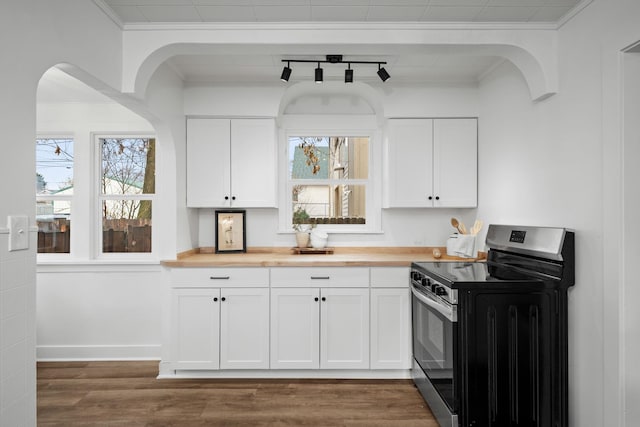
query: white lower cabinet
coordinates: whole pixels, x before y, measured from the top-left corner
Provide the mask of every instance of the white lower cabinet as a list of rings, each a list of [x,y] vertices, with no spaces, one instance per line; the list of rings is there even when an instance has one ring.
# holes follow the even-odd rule
[[[219,369],[220,301],[220,289],[209,289],[205,288],[197,289],[172,289],[171,358],[177,369],[196,369],[200,370]]]
[[[177,268],[172,273],[170,333],[165,367],[166,371],[197,370],[207,371],[251,369],[342,370],[410,370],[411,341],[410,303],[408,284],[408,268],[319,267],[315,268],[288,267],[267,269],[261,268]]]
[[[322,288],[321,292],[320,341],[320,367],[327,369],[369,369],[369,289],[355,288]]]
[[[409,289],[397,288],[373,288],[371,292],[371,369],[410,369],[411,345],[411,321]]]
[[[369,288],[271,288],[271,369],[369,369]]]
[[[172,369],[199,370],[238,369],[269,369],[269,288],[176,288],[172,290],[171,355]]]
[[[320,320],[320,288],[271,288],[271,369],[319,369],[319,352],[320,340],[319,336]]]
[[[409,267],[371,267],[371,369],[411,369],[411,303],[409,285]]]
[[[222,288],[221,293],[220,316],[220,369],[269,369],[269,290],[265,288]]]

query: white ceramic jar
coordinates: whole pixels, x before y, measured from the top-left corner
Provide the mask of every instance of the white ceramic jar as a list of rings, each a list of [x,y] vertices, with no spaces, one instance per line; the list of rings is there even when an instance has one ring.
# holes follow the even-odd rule
[[[312,247],[318,249],[324,248],[327,246],[328,238],[328,233],[317,230],[313,230],[310,235],[310,242]]]

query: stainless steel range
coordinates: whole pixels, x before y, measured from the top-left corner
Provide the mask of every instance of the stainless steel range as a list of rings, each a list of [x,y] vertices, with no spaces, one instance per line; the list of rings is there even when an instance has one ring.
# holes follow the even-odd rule
[[[488,251],[486,262],[414,262],[411,269],[414,366],[412,370],[415,382],[441,426],[520,426],[561,427],[568,426],[567,405],[567,289],[574,284],[574,233],[564,228],[490,225],[486,240]]]

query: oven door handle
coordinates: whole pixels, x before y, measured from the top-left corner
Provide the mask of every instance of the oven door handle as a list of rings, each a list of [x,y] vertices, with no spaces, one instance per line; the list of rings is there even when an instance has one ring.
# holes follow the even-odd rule
[[[412,293],[418,300],[439,313],[452,322],[457,322],[457,311],[455,306],[450,306],[445,304],[419,292],[412,285],[411,289]]]

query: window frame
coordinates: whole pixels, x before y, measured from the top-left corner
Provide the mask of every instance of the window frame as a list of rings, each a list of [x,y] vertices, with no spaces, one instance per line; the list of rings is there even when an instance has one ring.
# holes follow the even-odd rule
[[[312,179],[292,180],[289,169],[289,137],[310,137],[316,136],[321,137],[369,137],[368,164],[368,179],[348,179],[349,185],[365,185],[365,224],[317,224],[317,229],[334,234],[381,234],[381,178],[382,174],[381,161],[381,134],[377,127],[371,121],[370,117],[352,116],[346,117],[324,117],[319,121],[317,116],[311,119],[303,117],[290,118],[284,122],[280,132],[279,142],[281,155],[280,180],[280,186],[283,190],[280,195],[279,224],[279,234],[295,233],[292,227],[293,205],[292,190],[294,185],[329,185],[339,183],[343,183],[348,180],[324,179],[316,180]]]
[[[71,140],[73,144],[74,157],[73,158],[73,178],[74,182],[76,178],[76,147],[77,139],[73,132],[55,133],[46,132],[46,133],[37,133],[34,142],[35,173],[37,173],[37,155],[35,152],[36,145],[38,140]],[[37,259],[45,261],[68,260],[75,256],[76,248],[74,242],[73,231],[70,235],[69,249],[69,253],[38,252],[37,242],[36,245],[36,255]],[[39,201],[65,201],[69,203],[70,217],[73,215],[76,198],[76,190],[74,184],[74,190],[72,194],[68,195],[59,195],[53,194],[45,195],[41,195],[35,192],[35,199],[36,209]],[[37,213],[36,211],[35,219],[37,227]]]
[[[94,224],[92,234],[93,259],[105,261],[150,261],[158,259],[158,231],[154,224],[153,206],[157,206],[158,187],[157,182],[159,173],[158,148],[158,140],[156,135],[149,132],[101,132],[91,134],[93,167],[92,200],[92,212],[91,217]],[[124,194],[102,194],[102,150],[100,145],[102,139],[155,139],[156,148],[155,153],[155,167],[156,185],[153,193],[142,193],[138,195]],[[150,200],[152,209],[151,252],[103,252],[102,202],[108,200]]]

